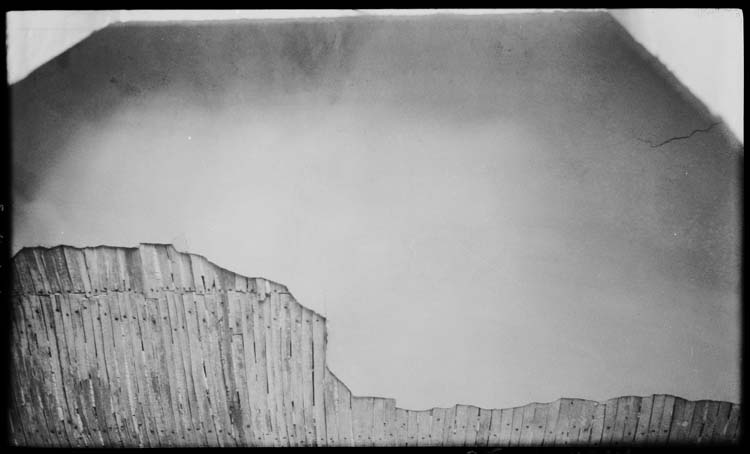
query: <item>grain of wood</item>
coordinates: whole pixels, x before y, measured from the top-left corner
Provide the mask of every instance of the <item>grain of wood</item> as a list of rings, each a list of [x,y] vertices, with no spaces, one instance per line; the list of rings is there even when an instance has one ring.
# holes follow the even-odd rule
[[[447,408],[432,408],[432,414],[430,436],[430,446],[442,446],[444,428],[446,425],[446,418]]]
[[[579,446],[589,445],[593,426],[593,419],[595,414],[597,403],[590,400],[583,400],[581,407],[581,414],[579,436],[576,444]]]
[[[642,397],[638,415],[638,422],[636,428],[636,433],[634,439],[634,444],[643,444],[647,443],[649,434],[649,429],[651,421],[651,416],[654,396]]]
[[[470,447],[477,445],[477,435],[479,430],[480,420],[480,408],[474,406],[470,406],[467,408],[466,427],[464,446]]]
[[[697,442],[700,444],[709,443],[710,444],[716,422],[719,408],[719,402],[715,401],[709,401],[706,406],[703,428],[702,428]]]
[[[337,390],[336,404],[339,444],[341,446],[354,446],[354,439],[352,425],[352,415],[351,400],[352,396],[350,391],[341,381],[335,378]],[[390,402],[394,405],[395,405],[395,402]]]
[[[395,408],[395,412],[396,442],[397,446],[408,446],[408,417],[407,410],[399,408]]]
[[[325,372],[324,385],[324,402],[325,416],[326,438],[326,442],[328,446],[338,446],[338,424],[336,407],[335,382],[326,368]]]
[[[325,321],[318,315],[313,313],[312,321],[313,327],[313,388],[314,410],[313,418],[316,429],[316,438],[317,446],[326,446],[325,411],[324,409],[323,382],[325,374],[325,356],[326,344]]]

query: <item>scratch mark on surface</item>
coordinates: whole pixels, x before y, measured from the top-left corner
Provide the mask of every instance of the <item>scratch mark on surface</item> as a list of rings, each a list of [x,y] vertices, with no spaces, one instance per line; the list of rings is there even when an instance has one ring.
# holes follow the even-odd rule
[[[662,142],[655,144],[651,141],[646,139],[638,138],[637,139],[642,142],[647,143],[652,148],[657,148],[674,141],[686,139],[690,138],[697,133],[702,132],[707,132],[716,126],[720,124],[720,122],[715,122],[703,129],[698,129],[694,130],[689,134],[685,136],[678,136],[670,138]]]

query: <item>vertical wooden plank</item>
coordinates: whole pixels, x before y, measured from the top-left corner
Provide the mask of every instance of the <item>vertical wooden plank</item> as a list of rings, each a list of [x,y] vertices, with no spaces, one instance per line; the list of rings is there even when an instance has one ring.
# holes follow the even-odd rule
[[[444,427],[447,425],[446,418],[447,409],[443,408],[433,408],[431,411],[432,419],[431,417],[430,444],[432,446],[442,446],[443,438]]]
[[[616,417],[614,423],[614,427],[611,434],[610,443],[613,445],[619,445],[622,443],[627,419],[630,414],[630,408],[632,404],[631,400],[631,396],[623,396],[618,398],[617,399],[617,404]]]
[[[385,399],[384,408],[385,441],[384,446],[392,447],[396,445],[396,434],[397,430],[396,423],[395,405],[396,403],[395,399],[388,398],[390,399]]]
[[[672,420],[675,401],[675,396],[665,395],[662,413],[659,426],[657,428],[656,443],[660,445],[664,445],[667,443]]]
[[[144,353],[146,357],[148,373],[147,379],[155,400],[158,404],[158,418],[159,422],[158,437],[158,443],[163,447],[174,447],[178,445],[176,438],[178,430],[177,403],[174,399],[174,387],[170,385],[169,364],[165,342],[165,337],[170,335],[164,332],[161,314],[159,312],[159,305],[157,300],[144,298],[142,307],[146,322],[142,326],[148,343],[144,343]]]
[[[215,408],[221,422],[217,429],[220,438],[222,438],[225,446],[235,446],[236,442],[233,436],[228,395],[227,382],[225,376],[225,359],[220,348],[222,340],[221,326],[223,322],[220,311],[220,298],[218,293],[211,291],[205,294],[205,299],[208,321],[208,332],[206,341],[212,356],[211,360],[210,373],[214,374],[213,382],[215,387],[215,391],[214,395],[217,401]]]
[[[185,319],[187,328],[186,332],[190,348],[188,352],[190,359],[192,382],[200,416],[199,424],[195,430],[201,432],[201,440],[205,440],[206,445],[212,447],[219,447],[218,434],[214,423],[216,416],[211,404],[208,380],[202,355],[203,349],[200,334],[200,324],[201,312],[198,307],[196,295],[192,293],[183,293],[183,315]],[[186,276],[181,273],[182,279]]]
[[[337,393],[337,403],[338,430],[339,444],[342,446],[354,446],[354,441],[352,425],[351,393],[349,390],[340,380],[336,379]],[[395,405],[395,401],[391,403]]]
[[[292,403],[293,393],[291,382],[291,352],[292,348],[290,323],[289,304],[288,298],[282,298],[282,295],[275,293],[272,296],[272,303],[278,308],[280,353],[280,365],[282,389],[282,398],[284,421],[287,431],[287,442],[291,447],[298,446],[294,423]],[[329,386],[331,400],[330,404],[333,409],[329,410],[335,414],[335,404],[334,389]],[[326,423],[327,434],[330,433],[336,439],[336,423],[333,428],[328,428]],[[324,370],[324,397],[325,399],[326,386],[325,388],[326,374]],[[329,413],[328,408],[325,413]]]
[[[186,404],[184,400],[184,390],[179,382],[176,349],[174,345],[174,328],[171,322],[166,294],[159,293],[158,298],[153,300],[155,312],[157,319],[158,330],[161,336],[162,370],[164,381],[171,405],[174,419],[170,433],[170,446],[182,446],[186,445],[185,436],[189,425],[186,415]],[[157,289],[157,281],[148,284],[150,289],[153,284],[154,293]]]
[[[492,409],[490,422],[488,442],[487,446],[493,447],[500,445],[500,435],[502,431],[502,410],[498,409]]]
[[[226,402],[228,407],[229,425],[228,435],[231,440],[232,445],[241,445],[243,430],[241,424],[241,412],[239,408],[240,403],[238,399],[237,388],[234,378],[233,364],[231,357],[231,330],[230,323],[233,317],[229,309],[229,295],[222,289],[217,289],[218,295],[216,299],[217,305],[216,309],[218,318],[217,329],[219,351],[222,368],[222,378],[224,385]]]
[[[542,442],[542,446],[555,446],[555,438],[557,434],[557,423],[561,407],[561,398],[549,404],[544,436]]]
[[[551,408],[551,403],[537,403],[534,407],[534,413],[533,418],[530,423],[531,427],[529,431],[529,436],[521,441],[526,446],[541,446],[544,439],[548,415]]]
[[[417,429],[416,438],[416,446],[428,446],[433,445],[431,438],[431,434],[432,414],[431,410],[416,411],[416,418]]]
[[[713,432],[709,441],[714,444],[723,442],[723,439],[729,419],[731,409],[732,405],[730,402],[720,402],[716,419]]]
[[[304,413],[304,404],[303,389],[305,385],[303,377],[304,375],[302,367],[303,360],[302,345],[302,308],[300,304],[293,300],[289,294],[281,294],[282,299],[286,301],[289,307],[290,342],[291,346],[290,366],[290,380],[292,392],[292,399],[293,421],[295,432],[295,439],[298,446],[308,446]],[[334,393],[338,402],[338,380],[334,379]]]
[[[240,297],[242,313],[242,328],[245,341],[245,352],[247,380],[250,387],[249,393],[251,417],[253,425],[253,431],[257,446],[273,446],[273,441],[270,435],[271,430],[267,423],[266,417],[268,413],[267,394],[267,386],[261,378],[265,379],[265,353],[261,351],[257,342],[259,326],[258,313],[259,308],[253,295],[245,293]]]
[[[134,438],[134,443],[139,447],[145,447],[145,438],[142,432],[142,424],[138,415],[139,407],[137,402],[136,389],[133,367],[131,360],[133,355],[127,347],[130,343],[126,329],[126,325],[120,307],[120,294],[116,292],[109,292],[109,307],[111,316],[109,320],[112,324],[114,349],[120,370],[120,377],[123,381],[123,387],[125,391],[125,408],[123,408],[123,414]]]
[[[603,432],[601,441],[601,445],[605,446],[609,446],[613,444],[614,427],[617,417],[618,398],[612,398],[605,402],[606,407]]]
[[[417,412],[412,410],[406,410],[407,418],[407,446],[418,446],[418,438],[419,436],[418,431]],[[358,430],[356,436],[358,440],[361,436],[363,429],[358,425],[357,424]],[[357,444],[360,443],[359,439],[355,445],[356,446],[364,446],[364,444]],[[353,404],[356,402],[354,397],[353,399]],[[353,407],[354,410],[354,404]]]
[[[241,419],[238,424],[242,442],[242,446],[257,446],[254,424],[252,422],[252,404],[250,400],[250,393],[252,389],[252,382],[248,378],[250,366],[247,361],[250,356],[247,351],[253,348],[252,341],[247,345],[246,335],[244,302],[238,293],[233,291],[228,293],[228,311],[231,336],[231,358],[234,384],[236,389],[237,414]]]
[[[57,408],[54,385],[51,379],[52,369],[49,359],[52,352],[49,339],[42,314],[41,301],[49,298],[44,296],[27,295],[20,301],[23,306],[27,334],[31,335],[29,339],[30,347],[34,348],[30,357],[33,369],[32,374],[39,388],[37,399],[43,410],[39,417],[45,424],[38,429],[47,446],[62,446],[55,430],[58,424],[56,412]]]
[[[327,369],[325,369],[326,377],[324,381],[324,398],[325,420],[327,446],[338,446],[338,424],[336,408],[335,387],[335,382],[332,378]]]
[[[82,312],[86,297],[75,294],[65,294],[65,299],[69,300],[71,325],[75,349],[77,377],[76,382],[78,389],[82,423],[88,438],[89,446],[102,446],[103,438],[98,431],[98,424],[95,412],[95,403],[92,388],[91,378],[89,373],[90,361],[86,347],[86,332]]]
[[[698,443],[699,441],[705,420],[706,412],[709,401],[705,400],[695,401],[694,409],[688,433],[688,443]]]
[[[201,429],[202,416],[196,392],[196,385],[193,379],[193,373],[191,349],[188,331],[189,327],[185,306],[193,307],[192,295],[182,295],[167,290],[167,299],[170,305],[170,316],[177,331],[173,331],[175,335],[176,344],[179,348],[181,371],[180,378],[184,383],[190,424],[187,428],[186,440],[192,445],[205,445],[206,441],[205,434]]]
[[[22,405],[26,411],[27,433],[34,446],[52,446],[55,440],[47,431],[49,417],[46,413],[44,400],[41,396],[46,395],[45,378],[42,371],[41,349],[39,343],[38,329],[34,325],[29,307],[35,296],[31,295],[26,295],[11,306],[15,314],[11,327],[14,331],[13,336],[16,341],[16,363],[19,367],[17,370],[18,386],[17,390],[20,394]]]
[[[303,379],[302,396],[304,403],[305,432],[308,446],[316,446],[315,431],[315,425],[313,421],[313,352],[312,346],[313,344],[312,310],[302,307],[301,342],[300,346],[302,363]],[[350,440],[353,445],[355,440]]]
[[[54,269],[57,276],[60,289],[60,292],[71,293],[75,291],[75,289],[70,275],[63,248],[62,246],[58,246],[46,251],[45,257],[45,261],[50,262]]]
[[[20,293],[25,294],[37,294],[39,293],[36,286],[31,272],[30,272],[27,260],[27,253],[24,248],[13,257],[12,264],[14,272],[14,276],[17,276],[20,287]]]
[[[385,442],[385,421],[384,417],[385,409],[385,399],[381,398],[374,398],[373,403],[373,446],[384,446]]]
[[[719,408],[719,402],[715,401],[709,401],[706,406],[703,428],[702,429],[698,439],[698,444],[706,444],[711,443],[711,439],[713,434],[715,424]]]
[[[407,446],[408,442],[408,417],[406,409],[397,408],[395,409],[396,429],[396,441],[395,439],[396,446]]]
[[[272,298],[266,304],[269,310],[267,324],[269,330],[267,339],[269,366],[271,373],[269,377],[269,386],[275,406],[276,426],[277,436],[281,446],[289,446],[288,435],[283,397],[284,393],[282,371],[281,323],[279,319],[279,306],[277,298]],[[326,442],[324,394],[325,390],[324,383],[324,369],[321,369],[317,385],[319,386],[320,400],[315,399],[320,409],[321,431],[319,435],[323,437],[324,446]]]
[[[647,440],[648,444],[656,444],[658,435],[660,429],[660,425],[666,396],[662,394],[657,395],[654,395],[652,407],[652,410],[649,427],[649,434]]]
[[[502,409],[500,413],[500,427],[499,446],[510,446],[510,442],[513,429],[512,425],[513,421],[513,408],[509,408],[507,409]]]
[[[258,385],[261,393],[259,397],[261,415],[264,429],[265,446],[273,446],[277,445],[277,441],[275,415],[275,407],[270,390],[270,385],[269,380],[271,372],[268,367],[270,363],[268,356],[266,345],[267,333],[270,328],[268,317],[269,312],[267,304],[260,304],[252,293],[251,295],[253,308],[253,320],[256,352]]]
[[[314,418],[316,429],[317,446],[326,446],[325,414],[324,410],[323,381],[325,374],[325,363],[326,341],[325,323],[324,319],[317,314],[313,312],[313,385],[314,407]]]
[[[454,446],[464,446],[466,441],[466,437],[468,413],[469,407],[466,405],[460,405],[456,405],[456,411],[454,428],[451,443]]]
[[[560,402],[554,442],[558,446],[565,445],[570,428],[570,418],[571,408],[574,404],[574,399],[562,398]]]
[[[726,426],[722,435],[719,441],[723,443],[737,443],[738,441],[740,423],[740,405],[736,404],[731,404],[730,411]]]
[[[206,431],[208,439],[213,441],[215,436],[215,442],[221,447],[225,447],[225,441],[219,430],[223,431],[224,423],[222,416],[224,411],[221,407],[219,384],[216,381],[216,361],[214,350],[210,347],[216,341],[209,327],[212,323],[208,306],[206,302],[207,297],[203,294],[194,294],[196,309],[196,321],[198,328],[198,337],[202,354],[201,359],[202,379],[206,392],[206,399],[208,403],[208,409],[212,419],[208,422]]]
[[[371,397],[364,397],[352,396],[351,400],[352,408],[354,442],[355,446],[371,446],[372,432],[372,424],[373,402]],[[416,437],[416,422],[415,420],[414,433]]]
[[[581,404],[581,409],[580,418],[578,421],[580,429],[576,445],[581,446],[588,445],[590,441],[592,425],[596,406],[596,402],[591,400],[583,400]]]
[[[690,407],[687,400],[680,398],[675,398],[674,409],[668,441],[671,444],[676,444],[683,443],[687,437],[687,433],[689,429],[690,420],[692,416],[692,411],[694,407],[694,402]]]
[[[33,407],[27,386],[29,382],[27,353],[28,341],[26,337],[20,304],[13,304],[11,315],[12,319],[11,328],[11,379],[13,383],[12,397],[20,419],[18,425],[24,434],[24,438],[28,446],[43,446],[44,444],[34,429],[39,427]]]
[[[510,446],[519,446],[520,442],[521,433],[523,426],[524,417],[527,412],[527,407],[531,407],[531,405],[527,405],[522,407],[514,407],[513,409],[511,423]]]
[[[33,252],[37,265],[37,267],[40,273],[45,286],[45,291],[48,293],[61,293],[62,289],[57,274],[56,269],[53,262],[49,256],[48,250],[34,247]]]
[[[492,418],[492,410],[488,409],[480,408],[479,415],[479,425],[477,433],[476,442],[476,446],[480,446],[483,447],[487,446],[490,438],[490,429]]]
[[[606,413],[606,405],[600,402],[596,402],[594,408],[594,414],[592,418],[590,436],[588,445],[593,446],[599,446],[602,444],[602,440]]]
[[[523,407],[523,412],[520,427],[518,439],[515,446],[528,446],[530,445],[536,421],[535,415],[536,409],[539,404],[535,403],[531,403]]]
[[[469,406],[467,410],[467,418],[464,445],[468,447],[477,446],[477,435],[479,430],[480,420],[480,408],[473,406]]]
[[[123,336],[122,340],[130,371],[131,383],[131,389],[135,406],[135,417],[137,421],[137,427],[145,447],[150,447],[158,445],[158,441],[155,436],[155,423],[151,415],[151,407],[147,392],[147,385],[144,379],[145,375],[141,360],[143,346],[136,309],[137,301],[134,294],[126,292],[118,292],[116,297],[119,303],[120,315],[120,325]]]
[[[649,429],[651,421],[651,416],[654,396],[642,397],[638,415],[638,421],[636,430],[636,434],[634,438],[634,444],[644,444],[648,442]]]
[[[451,438],[455,425],[456,406],[445,408],[445,416],[444,414],[445,423],[443,428],[442,441],[441,446],[450,446]]]

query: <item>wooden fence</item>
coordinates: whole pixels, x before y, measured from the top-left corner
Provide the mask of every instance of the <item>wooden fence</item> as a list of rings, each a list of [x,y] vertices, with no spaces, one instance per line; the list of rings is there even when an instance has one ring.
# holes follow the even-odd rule
[[[23,249],[14,257],[9,430],[11,443],[19,446],[114,447],[231,446],[463,446],[596,445],[735,443],[739,438],[740,406],[732,403],[703,400],[695,402],[668,395],[618,397],[604,402],[568,398],[507,409],[485,409],[464,405],[420,411],[397,408],[394,399],[355,396],[326,366],[326,318],[299,304],[285,286],[262,278],[247,278],[221,268],[198,255],[181,253],[169,245],[143,244],[136,248],[97,247],[80,249],[66,246]]]

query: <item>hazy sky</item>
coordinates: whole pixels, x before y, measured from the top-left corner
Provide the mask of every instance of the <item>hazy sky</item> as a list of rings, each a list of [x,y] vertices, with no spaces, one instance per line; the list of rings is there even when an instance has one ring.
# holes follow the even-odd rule
[[[396,397],[398,406],[417,409],[460,403],[499,408],[566,397],[602,399],[629,394],[669,393],[692,399],[739,400],[739,151],[731,147],[722,124],[709,128],[714,121],[646,59],[609,15],[567,13],[477,17],[363,18],[200,25],[132,25],[111,27],[96,33],[12,87],[14,167],[14,247],[60,244],[133,246],[140,242],[169,242],[241,274],[265,277],[286,284],[301,303],[328,316],[330,368],[357,394]]]

